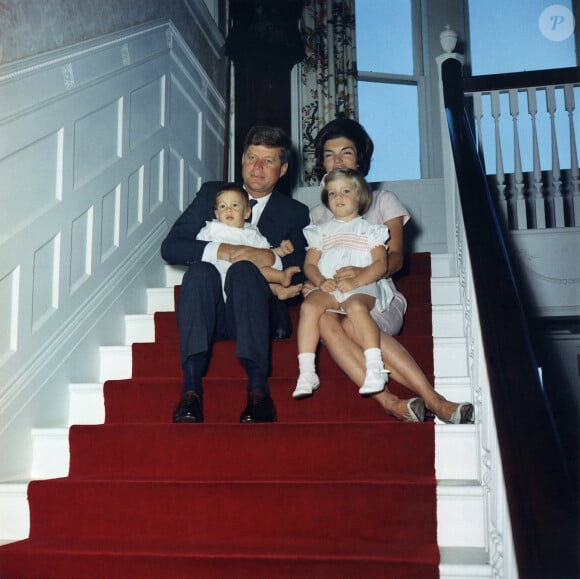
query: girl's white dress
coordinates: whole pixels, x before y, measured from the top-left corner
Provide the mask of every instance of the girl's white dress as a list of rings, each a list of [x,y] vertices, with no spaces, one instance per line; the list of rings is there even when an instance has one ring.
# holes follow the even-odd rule
[[[381,330],[390,335],[398,334],[403,324],[404,315],[407,308],[407,302],[403,294],[398,291],[392,278],[383,278],[379,283],[386,286],[385,291],[393,295],[388,308],[381,312],[374,309],[371,314]],[[398,217],[402,217],[404,226],[410,219],[409,213],[394,193],[387,190],[374,190],[371,206],[363,216],[369,223],[383,223]],[[311,222],[318,225],[333,219],[333,215],[326,206],[320,204],[311,209]]]
[[[308,225],[303,231],[308,244],[307,249],[315,249],[322,252],[318,265],[321,274],[327,278],[332,278],[337,270],[346,266],[366,267],[372,263],[371,249],[378,246],[384,246],[389,238],[389,232],[387,226],[383,224],[371,224],[362,217],[358,217],[350,221],[343,222],[334,218],[328,222],[317,225]],[[347,292],[336,290],[332,292],[340,303],[344,302],[349,296],[359,293],[370,295],[376,298],[375,308],[381,311],[387,308],[394,295],[389,285],[374,282]]]

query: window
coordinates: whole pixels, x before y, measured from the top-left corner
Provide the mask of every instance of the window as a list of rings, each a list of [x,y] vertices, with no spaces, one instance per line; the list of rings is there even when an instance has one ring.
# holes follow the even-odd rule
[[[390,180],[417,179],[421,177],[421,156],[420,111],[426,107],[420,105],[424,97],[422,73],[419,16],[419,3],[415,0],[356,0],[356,31],[358,79],[359,120],[373,139],[375,147],[371,169],[367,178],[370,182]]]
[[[470,44],[472,75],[496,74],[577,66],[574,41],[574,19],[572,13],[572,0],[493,0],[469,0]]]

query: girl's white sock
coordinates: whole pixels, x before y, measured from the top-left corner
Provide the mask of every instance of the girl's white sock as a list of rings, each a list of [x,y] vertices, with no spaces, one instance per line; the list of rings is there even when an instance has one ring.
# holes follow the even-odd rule
[[[298,354],[299,370],[300,374],[316,374],[315,361],[315,353],[306,352]]]
[[[368,369],[383,369],[383,364],[382,357],[380,348],[367,348],[364,352],[366,367]]]
[[[304,398],[311,395],[319,387],[320,383],[319,379],[316,373],[315,364],[315,353],[301,353],[298,355],[299,367],[299,375],[295,389],[292,395],[295,399]]]
[[[384,389],[384,385],[388,380],[388,371],[384,369],[380,348],[370,348],[364,351],[366,367],[365,381],[359,390],[359,393],[364,394],[372,394],[380,392]]]

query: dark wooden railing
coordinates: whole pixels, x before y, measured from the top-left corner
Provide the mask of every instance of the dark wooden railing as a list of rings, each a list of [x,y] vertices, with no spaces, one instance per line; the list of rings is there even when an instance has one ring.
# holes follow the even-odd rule
[[[532,346],[525,312],[494,205],[480,161],[464,105],[464,92],[461,65],[456,59],[448,59],[442,66],[445,105],[475,290],[505,483],[518,570],[521,579],[560,579],[578,577],[580,543],[578,531],[577,473],[569,473],[552,412],[538,374],[538,366]]]

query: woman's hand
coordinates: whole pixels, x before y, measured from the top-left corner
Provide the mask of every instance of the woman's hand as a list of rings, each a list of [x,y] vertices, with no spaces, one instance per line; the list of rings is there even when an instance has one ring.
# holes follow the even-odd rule
[[[333,279],[328,278],[326,279],[325,279],[320,283],[319,288],[323,291],[329,293],[337,289],[337,282]]]
[[[274,253],[268,249],[262,249],[245,246],[235,246],[229,254],[229,261],[232,263],[236,263],[240,261],[249,261],[258,267],[271,266],[274,262]]]
[[[337,288],[342,292],[347,292],[353,290],[357,288],[361,285],[356,277],[349,278],[343,279],[337,282]]]
[[[339,282],[349,279],[354,278],[359,275],[364,268],[359,267],[355,266],[347,266],[338,269],[334,275],[334,281]]]

